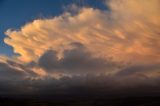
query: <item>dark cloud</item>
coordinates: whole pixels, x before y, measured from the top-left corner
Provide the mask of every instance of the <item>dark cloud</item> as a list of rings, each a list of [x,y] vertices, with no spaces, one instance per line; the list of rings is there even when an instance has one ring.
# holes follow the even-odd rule
[[[52,50],[50,50],[46,51],[40,58],[39,61],[39,65],[47,70],[57,69],[59,66],[58,58],[57,55],[56,51]]]
[[[27,67],[26,66],[16,62],[9,60],[5,61],[7,62],[0,62],[0,95],[7,94],[17,94],[18,92],[25,91],[25,90],[27,86],[24,85],[29,81],[24,81],[27,79],[25,78],[31,77],[29,78],[34,77],[38,76],[37,75]]]
[[[19,89],[17,88],[21,85],[16,85],[21,83],[19,83],[19,82],[24,79],[27,75],[27,73],[21,70],[20,66],[19,68],[17,64],[11,61],[9,61],[5,63],[1,62],[0,63],[0,95],[6,94],[10,94],[17,93]]]
[[[118,72],[117,75],[122,76],[129,76],[134,75],[140,73],[138,74],[145,75],[147,73],[152,73],[153,74],[155,72],[159,73],[160,71],[160,63],[155,63],[157,64],[149,64],[139,65],[127,66],[123,69]]]
[[[90,95],[99,96],[104,96],[109,97],[114,95],[119,96],[127,96],[129,95],[140,96],[141,94],[146,95],[156,95],[160,94],[159,90],[160,86],[160,81],[159,77],[153,77],[155,78],[150,77],[134,76],[130,76],[130,74],[126,74],[122,70],[120,74],[109,75],[94,75],[93,73],[89,73],[84,75],[72,75],[71,77],[67,76],[62,76],[61,78],[57,79],[54,78],[50,76],[42,77],[44,78],[34,76],[28,72],[28,65],[22,65],[13,61],[7,61],[6,63],[2,62],[0,64],[0,95],[9,95],[7,96],[14,95],[32,95],[43,97],[51,96],[52,97],[57,96],[61,97],[68,96],[74,97],[75,95],[79,97],[84,96]],[[69,60],[65,59],[69,62],[71,57],[72,58],[77,58],[73,55],[80,57],[87,60],[84,61],[87,61],[93,58],[90,58],[88,54],[87,57],[85,53],[80,52],[81,54],[77,55],[79,52],[77,54],[77,48],[65,52],[71,52],[71,54],[69,53],[65,53],[64,59],[65,58],[69,58]],[[131,67],[125,69],[125,72],[131,73],[133,75],[132,69],[133,70],[146,69],[144,68],[135,68]],[[75,66],[81,68],[81,67],[75,65],[80,63],[76,63],[76,64],[71,62],[73,66],[73,70],[75,70],[74,65]],[[47,52],[53,54],[49,56],[54,56],[55,51],[49,51]],[[66,69],[70,69],[72,70],[72,68],[69,67],[69,68],[64,65],[62,66],[66,68]],[[149,67],[148,71],[153,69],[154,66],[150,68]],[[88,63],[86,67],[82,62],[81,64],[86,68],[88,65]],[[19,70],[21,69],[25,70],[23,71]],[[63,64],[61,62],[61,61],[59,63]],[[157,64],[157,68],[159,68]],[[121,74],[125,74],[126,75],[122,75]],[[91,64],[93,64],[92,61]],[[84,56],[85,58],[82,57]]]
[[[73,97],[76,95],[80,97],[93,95],[96,96],[104,96],[108,98],[116,96],[124,97],[127,96],[141,96],[141,94],[146,95],[152,96],[160,94],[159,90],[160,86],[159,87],[160,82],[159,78],[157,79],[148,79],[148,78],[141,80],[143,79],[134,79],[137,77],[131,78],[127,78],[111,76],[106,76],[102,75],[98,76],[91,75],[87,75],[85,76],[84,76],[63,77],[59,79],[55,79],[50,77],[48,77],[41,79],[32,79],[28,78],[20,80],[13,80],[7,83],[2,83],[0,88],[1,90],[0,94],[1,93],[8,95],[14,94],[18,95],[22,94],[25,95],[45,97],[45,96],[54,97],[54,96],[59,97],[71,96]]]
[[[129,95],[140,96],[141,94],[146,95],[159,95],[160,84],[160,80],[158,76],[149,77],[147,74],[154,71],[158,73],[160,68],[159,64],[141,65],[128,65],[120,68],[117,73],[105,75],[104,72],[108,71],[112,72],[114,68],[118,66],[114,63],[110,61],[112,60],[107,61],[101,58],[93,57],[91,53],[80,43],[71,43],[72,48],[64,50],[63,54],[63,58],[58,59],[57,52],[53,50],[49,50],[44,53],[39,59],[38,63],[34,62],[29,63],[25,65],[14,61],[8,60],[5,62],[0,62],[0,95],[34,95],[42,97],[49,96],[56,97],[54,96],[59,96],[63,97],[67,95],[68,96],[74,97],[75,95],[80,96],[93,95],[97,96],[101,95],[103,97],[104,93],[106,97],[115,96],[127,96]],[[36,67],[37,68],[43,67],[49,75],[41,77],[35,74],[31,69]],[[53,72],[57,70],[62,73],[68,73],[72,76],[61,76],[58,80],[54,77],[50,76]]]
[[[14,78],[19,77],[26,75],[24,74],[26,73],[18,69],[15,68],[17,67],[12,67],[5,63],[0,63],[0,75],[1,77],[0,78],[13,78],[16,77]]]
[[[82,44],[78,43],[73,43],[70,45],[74,48],[70,49],[68,49],[64,50],[63,54],[63,58],[59,59],[58,59],[56,51],[52,50],[49,50],[44,53],[40,58],[38,62],[39,66],[44,68],[45,70],[50,71],[54,71],[56,70],[68,73],[72,72],[73,73],[85,73],[85,74],[89,73],[93,73],[97,71],[100,73],[100,72],[104,72],[111,68],[116,67],[116,65],[112,62],[105,59],[99,57],[95,57],[89,52],[86,49]]]
[[[110,97],[119,96],[126,96],[133,95],[131,96],[152,95],[159,95],[160,84],[160,80],[158,76],[150,77],[147,76],[146,73],[154,70],[158,72],[159,70],[159,64],[149,65],[129,66],[125,68],[120,70],[117,74],[105,75],[103,73],[98,75],[94,74],[94,70],[105,69],[104,66],[109,66],[107,62],[102,59],[93,58],[91,54],[82,46],[78,47],[76,44],[75,48],[65,50],[63,59],[59,60],[58,59],[55,51],[51,50],[47,51],[39,60],[39,65],[50,72],[52,69],[53,71],[57,69],[64,73],[67,71],[73,73],[74,70],[76,74],[77,73],[86,73],[84,74],[68,76],[61,76],[61,78],[57,79],[51,76],[39,77],[31,73],[31,68],[38,67],[37,63],[33,62],[29,64],[25,65],[9,60],[5,62],[0,62],[0,95],[27,95],[34,96],[32,95],[43,97],[53,97],[57,96],[62,97],[67,96],[74,97],[75,95],[79,97],[89,95]],[[142,75],[138,75],[137,73],[142,73]],[[65,72],[62,71],[65,69]]]

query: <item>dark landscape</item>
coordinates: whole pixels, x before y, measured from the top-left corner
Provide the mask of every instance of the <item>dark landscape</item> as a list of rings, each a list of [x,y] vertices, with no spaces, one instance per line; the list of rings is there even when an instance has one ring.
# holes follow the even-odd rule
[[[130,97],[112,98],[107,98],[107,96],[101,97],[102,98],[98,97],[82,96],[81,97],[73,96],[73,97],[68,95],[67,97],[63,96],[63,98],[55,97],[57,98],[51,97],[53,98],[41,98],[35,97],[31,99],[27,98],[14,98],[1,97],[0,101],[0,105],[3,106],[37,106],[159,106],[160,104],[160,97]]]

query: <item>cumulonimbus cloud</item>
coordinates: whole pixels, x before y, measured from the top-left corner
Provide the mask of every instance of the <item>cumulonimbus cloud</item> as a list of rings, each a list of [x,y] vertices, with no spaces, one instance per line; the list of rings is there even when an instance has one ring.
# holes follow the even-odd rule
[[[45,51],[49,49],[53,49],[57,51],[59,55],[65,49],[67,45],[73,42],[78,42],[83,44],[86,48],[97,56],[102,56],[106,58],[111,57],[115,61],[121,62],[144,63],[149,60],[150,61],[155,62],[159,61],[160,56],[160,52],[158,48],[160,48],[159,29],[160,25],[159,20],[160,17],[159,12],[159,0],[153,0],[149,1],[141,0],[132,0],[128,1],[120,0],[119,1],[115,0],[111,0],[107,2],[107,4],[110,10],[103,11],[101,10],[90,8],[84,8],[80,9],[76,16],[69,12],[65,12],[65,13],[59,16],[48,19],[38,19],[26,24],[18,30],[7,30],[5,34],[9,36],[4,39],[5,43],[13,47],[15,53],[20,54],[19,59],[26,62],[30,61],[34,61],[38,59]],[[134,58],[134,62],[132,61]]]
[[[18,30],[13,30],[9,29],[4,33],[8,36],[4,39],[5,43],[13,47],[15,53],[20,55],[13,57],[18,61],[10,61],[7,59],[0,59],[0,73],[8,78],[10,75],[16,76],[22,80],[21,85],[24,81],[28,85],[24,85],[29,90],[37,90],[46,92],[48,89],[44,86],[48,86],[56,90],[64,87],[69,88],[81,82],[83,87],[91,82],[96,86],[97,82],[100,86],[104,85],[104,88],[116,88],[116,86],[123,87],[143,85],[146,86],[154,84],[159,88],[159,79],[160,49],[160,16],[159,12],[160,2],[159,0],[107,0],[106,3],[109,9],[107,10],[101,10],[87,7],[81,8],[77,8],[78,13],[66,12],[59,16],[43,19],[37,19],[23,26]],[[73,84],[66,85],[65,81],[68,81]],[[52,87],[57,83],[58,88]],[[103,75],[104,80],[100,78],[102,73]],[[91,74],[91,80],[87,80]],[[49,78],[47,80],[46,76],[47,74]],[[38,77],[36,76],[43,76],[43,78]],[[17,62],[21,60],[21,64]],[[5,83],[7,79],[3,79]],[[99,80],[94,82],[94,79]]]

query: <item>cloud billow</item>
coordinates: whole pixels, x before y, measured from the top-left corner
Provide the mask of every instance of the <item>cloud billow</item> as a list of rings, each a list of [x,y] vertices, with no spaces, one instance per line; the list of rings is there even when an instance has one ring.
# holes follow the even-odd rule
[[[58,60],[57,52],[53,50],[49,50],[44,53],[39,59],[38,63],[40,67],[44,68],[47,71],[52,71],[50,72],[56,71],[64,73],[75,74],[85,74],[90,73],[94,74],[103,72],[104,73],[108,68],[108,72],[112,68],[117,66],[112,62],[109,59],[108,61],[102,58],[94,57],[93,54],[89,53],[83,45],[79,43],[72,43],[71,45],[75,47],[73,48],[64,50],[63,53],[63,57],[59,59]]]
[[[149,90],[158,92],[159,85],[160,67],[159,68],[160,60],[160,32],[159,28],[160,28],[159,0],[152,0],[148,1],[144,0],[106,0],[106,4],[109,9],[105,10],[95,9],[91,7],[85,7],[81,8],[77,7],[76,13],[72,14],[71,12],[64,12],[62,15],[44,19],[37,19],[30,22],[23,26],[18,30],[13,30],[9,29],[4,33],[7,35],[3,42],[13,47],[14,52],[20,54],[17,56],[13,56],[13,58],[0,56],[0,78],[2,83],[7,82],[8,85],[4,84],[0,89],[3,89],[1,92],[2,94],[4,89],[8,87],[14,90],[23,88],[22,92],[38,92],[47,93],[61,90],[67,92],[73,88],[76,89],[82,88],[91,90],[91,88],[97,90],[103,88],[103,90],[109,93],[109,91],[120,91],[129,88],[129,91],[135,89],[137,92],[138,87],[142,85],[142,89],[149,87],[146,91],[147,94]],[[11,80],[15,78],[15,81]]]

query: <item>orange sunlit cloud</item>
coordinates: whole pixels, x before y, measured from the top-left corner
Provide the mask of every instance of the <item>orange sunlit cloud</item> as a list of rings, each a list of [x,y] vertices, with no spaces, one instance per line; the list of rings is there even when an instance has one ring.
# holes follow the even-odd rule
[[[59,16],[47,19],[37,19],[23,26],[18,30],[13,30],[9,29],[4,33],[8,36],[4,39],[5,43],[13,47],[15,53],[21,54],[16,59],[25,63],[34,61],[35,62],[39,61],[42,55],[48,50],[55,50],[59,59],[63,58],[65,54],[62,53],[67,49],[70,50],[74,47],[69,45],[74,42],[80,43],[91,53],[93,58],[103,58],[108,61],[114,62],[121,65],[125,64],[130,65],[135,65],[156,64],[160,62],[160,32],[159,28],[160,28],[159,0],[151,0],[147,2],[144,0],[127,0],[129,1],[121,0],[113,0],[109,1],[106,1],[106,3],[110,9],[109,11],[105,10],[105,11],[100,10],[91,8],[79,8],[74,6],[79,12],[75,15],[72,14],[72,12],[66,12]],[[44,72],[40,71],[39,74],[45,74]]]

